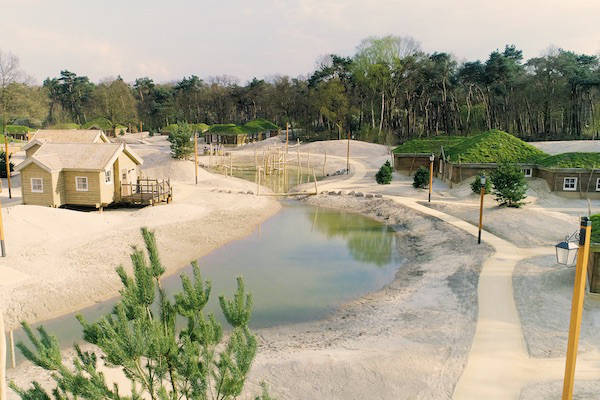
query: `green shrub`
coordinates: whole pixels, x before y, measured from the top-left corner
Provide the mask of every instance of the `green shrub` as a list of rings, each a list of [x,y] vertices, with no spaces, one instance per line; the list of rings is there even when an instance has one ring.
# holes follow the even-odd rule
[[[7,177],[6,172],[6,161],[5,152],[1,151],[0,151],[0,178],[5,178]],[[14,165],[10,160],[12,156],[12,155],[13,154],[9,155],[9,159],[10,171],[14,171]]]
[[[377,184],[389,184],[392,180],[392,172],[393,170],[391,165],[389,161],[386,161],[380,168],[378,172],[377,172],[375,176]]]
[[[509,207],[519,207],[523,204],[522,200],[526,199],[527,184],[523,172],[519,166],[507,162],[503,162],[498,165],[498,168],[491,173],[491,180],[494,186],[494,195],[501,206],[506,205]]]
[[[592,222],[592,229],[591,242],[594,243],[600,243],[600,214],[595,214],[590,217],[590,218]]]
[[[413,183],[413,187],[418,188],[424,188],[428,186],[430,177],[429,169],[426,168],[422,166],[416,170],[414,177]]]
[[[193,136],[193,133],[190,127],[187,123],[176,124],[176,126],[169,134],[168,139],[171,144],[170,146],[171,150],[171,154],[173,158],[182,159],[186,158],[193,153],[194,149],[192,140]]]
[[[478,174],[474,179],[472,183],[471,184],[471,188],[474,193],[479,194],[481,190],[481,179],[482,177],[486,177],[485,190],[486,194],[491,192],[491,183],[489,178],[484,175],[486,174]]]

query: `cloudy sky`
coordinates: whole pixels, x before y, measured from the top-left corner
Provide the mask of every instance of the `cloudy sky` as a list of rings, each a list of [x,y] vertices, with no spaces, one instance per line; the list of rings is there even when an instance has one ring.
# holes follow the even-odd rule
[[[88,76],[95,81],[120,74],[127,82],[144,75],[159,81],[169,81],[193,74],[203,78],[216,75],[233,75],[244,81],[254,76],[267,77],[277,74],[296,75],[310,73],[318,56],[330,53],[351,55],[361,39],[373,35],[409,35],[420,41],[425,51],[449,51],[459,59],[485,59],[491,50],[513,43],[523,50],[526,58],[541,55],[550,45],[596,55],[600,50],[600,0],[454,0],[289,0],[95,0],[0,0],[0,50],[12,52],[20,58],[22,68],[38,82],[65,69]]]

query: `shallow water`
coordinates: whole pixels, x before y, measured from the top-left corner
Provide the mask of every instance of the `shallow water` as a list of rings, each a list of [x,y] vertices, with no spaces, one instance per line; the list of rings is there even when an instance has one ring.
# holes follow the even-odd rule
[[[253,294],[254,304],[251,326],[257,328],[322,319],[343,303],[380,288],[391,281],[402,259],[397,247],[395,234],[389,227],[376,221],[356,214],[308,206],[295,202],[285,202],[282,211],[266,221],[248,237],[225,245],[198,260],[204,278],[212,282],[211,300],[204,310],[215,313],[222,321],[217,299],[220,294],[231,296],[236,286],[235,277],[243,276],[247,289]],[[81,339],[81,330],[74,313],[42,323],[49,332],[57,336],[62,346],[68,346]],[[79,311],[89,321],[94,321],[104,314],[109,313],[118,299],[116,298]],[[191,266],[177,274],[164,279],[161,284],[171,294],[180,290],[180,274],[191,274]],[[15,340],[23,340],[25,334],[21,331],[15,331]]]

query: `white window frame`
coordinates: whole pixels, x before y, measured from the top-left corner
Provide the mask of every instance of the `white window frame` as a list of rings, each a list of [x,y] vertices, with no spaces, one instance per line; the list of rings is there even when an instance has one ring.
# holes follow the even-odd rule
[[[600,191],[600,178],[597,178],[596,185],[596,191]]]
[[[575,191],[577,190],[578,178],[576,177],[564,177],[563,180],[563,191]],[[567,180],[573,180],[573,187],[570,187],[570,183],[568,187],[567,186]]]
[[[31,192],[34,193],[42,193],[44,192],[43,183],[43,178],[39,178],[35,177],[37,178],[32,178],[30,179],[31,187]],[[34,180],[39,180],[41,189],[38,190],[34,189]]]
[[[112,174],[112,170],[104,170],[105,174],[104,178],[105,180],[105,184],[111,184],[113,181]]]
[[[77,192],[88,192],[89,190],[89,184],[88,177],[82,176],[76,176],[75,179],[75,188]],[[83,179],[85,182],[85,188],[79,186],[78,181],[79,179]]]
[[[532,177],[533,175],[533,168],[529,167],[521,169],[523,172],[525,177]],[[526,172],[529,171],[529,173]]]

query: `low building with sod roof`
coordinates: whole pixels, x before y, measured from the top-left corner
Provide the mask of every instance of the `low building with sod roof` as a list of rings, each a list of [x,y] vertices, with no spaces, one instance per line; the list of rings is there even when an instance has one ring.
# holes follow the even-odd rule
[[[125,144],[109,143],[65,143],[46,142],[40,144],[34,153],[14,168],[21,174],[23,203],[27,204],[57,207],[68,205],[89,206],[100,208],[113,203],[123,202],[139,186],[140,166],[144,161]]]
[[[83,144],[100,143],[109,143],[108,139],[102,130],[87,130],[71,129],[69,130],[38,130],[31,136],[31,140],[22,148],[26,153],[26,157],[32,156],[40,147],[43,143],[79,143]]]

